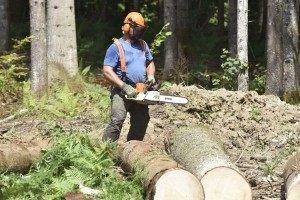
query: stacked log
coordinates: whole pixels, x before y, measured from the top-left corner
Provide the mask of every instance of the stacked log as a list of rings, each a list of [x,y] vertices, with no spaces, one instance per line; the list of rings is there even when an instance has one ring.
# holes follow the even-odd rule
[[[174,159],[197,177],[201,181],[204,191],[206,200],[252,200],[252,193],[250,185],[226,155],[220,144],[215,136],[202,128],[196,127],[188,128],[179,129],[178,131],[171,135],[170,142],[170,148],[171,154]]]
[[[284,174],[283,172],[285,184],[286,198],[288,200],[299,200],[300,198],[300,154],[298,153],[289,158],[285,165],[284,170]]]
[[[141,173],[142,183],[143,181],[146,194],[145,199],[166,200],[182,199],[197,200],[204,199],[203,189],[201,183],[194,175],[187,171],[175,161],[162,151],[156,148],[152,145],[148,143],[140,141],[130,141],[120,145],[120,155],[122,162],[121,168],[126,172],[137,172]]]

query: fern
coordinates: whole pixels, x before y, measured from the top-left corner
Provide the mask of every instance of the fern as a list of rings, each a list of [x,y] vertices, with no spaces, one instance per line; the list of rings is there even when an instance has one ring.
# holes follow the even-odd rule
[[[74,192],[78,190],[78,185],[81,184],[96,189],[102,190],[104,194],[95,194],[90,196],[105,200],[116,199],[142,199],[143,193],[142,185],[138,177],[131,179],[126,179],[116,175],[113,171],[113,162],[111,156],[112,151],[110,143],[104,143],[96,147],[91,144],[91,137],[85,136],[74,133],[65,133],[55,139],[56,141],[52,148],[43,156],[39,162],[34,165],[26,176],[18,176],[13,174],[7,175],[2,174],[0,177],[3,182],[4,187],[1,188],[0,199],[61,199],[66,192]],[[57,136],[56,130],[53,129]]]

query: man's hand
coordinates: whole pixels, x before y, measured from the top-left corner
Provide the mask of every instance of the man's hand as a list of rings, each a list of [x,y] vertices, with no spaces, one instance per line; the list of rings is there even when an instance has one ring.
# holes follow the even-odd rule
[[[126,94],[128,98],[135,98],[137,96],[137,92],[133,87],[129,85],[124,83],[121,87],[122,91]]]
[[[147,75],[147,79],[145,83],[148,84],[154,85],[156,82],[154,75]]]

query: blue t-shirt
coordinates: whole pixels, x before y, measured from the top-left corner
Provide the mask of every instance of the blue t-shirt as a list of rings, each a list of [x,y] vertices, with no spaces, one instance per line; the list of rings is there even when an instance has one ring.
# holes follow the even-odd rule
[[[125,56],[126,64],[126,83],[131,85],[135,88],[135,83],[144,83],[146,80],[146,67],[145,62],[150,61],[154,58],[153,57],[146,42],[144,41],[146,52],[143,51],[143,49],[138,41],[132,44],[125,42],[121,37],[119,40],[123,48]],[[122,74],[121,69],[120,58],[118,49],[117,45],[113,43],[107,50],[104,60],[104,65],[107,66],[111,66],[114,70],[118,77],[122,80]]]

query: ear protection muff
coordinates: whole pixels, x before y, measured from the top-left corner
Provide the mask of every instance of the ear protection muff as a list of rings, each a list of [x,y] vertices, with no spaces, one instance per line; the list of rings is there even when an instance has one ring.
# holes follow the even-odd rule
[[[128,32],[129,34],[130,28],[130,24],[126,23],[127,24],[124,24],[122,28],[123,32],[127,34]]]

